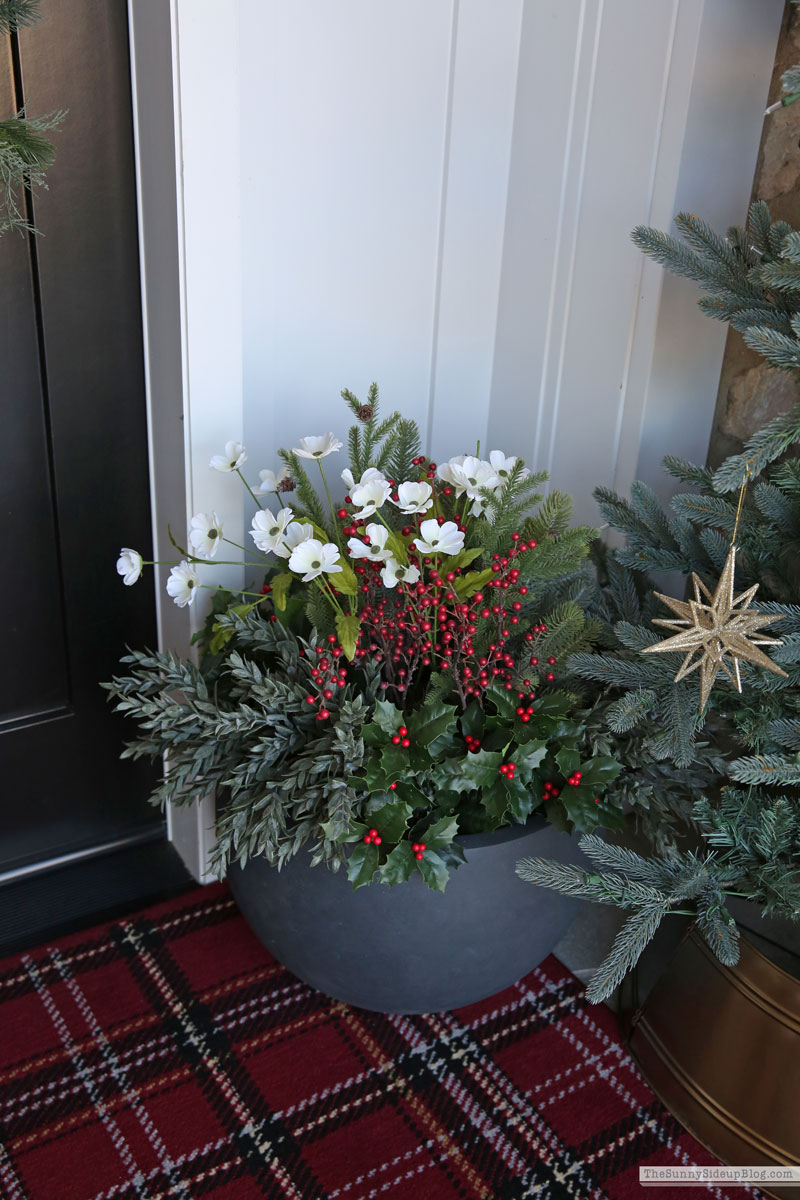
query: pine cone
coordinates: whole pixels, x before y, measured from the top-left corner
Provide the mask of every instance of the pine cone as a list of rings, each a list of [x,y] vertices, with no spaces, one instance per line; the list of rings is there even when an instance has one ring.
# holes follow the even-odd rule
[[[368,404],[364,404],[359,407],[356,414],[359,420],[366,422],[372,419],[374,415],[374,409],[372,405]]]
[[[280,481],[277,486],[276,491],[280,493],[291,492],[296,489],[296,483],[294,479],[289,476]]]

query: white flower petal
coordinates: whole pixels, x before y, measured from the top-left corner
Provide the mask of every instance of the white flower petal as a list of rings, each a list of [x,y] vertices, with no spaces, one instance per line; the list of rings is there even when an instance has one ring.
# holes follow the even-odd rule
[[[192,604],[197,590],[200,585],[196,570],[184,560],[178,565],[172,568],[166,586],[167,591],[177,606],[182,607]]]
[[[431,485],[426,482],[414,482],[408,481],[400,484],[397,489],[398,500],[390,500],[406,515],[426,512],[431,506],[433,502],[433,494]]]
[[[447,521],[440,526],[434,518],[421,522],[420,529],[420,534],[413,543],[422,553],[436,555],[441,554],[454,555],[460,552],[464,546],[464,532],[459,529],[455,522]]]
[[[324,544],[316,538],[309,538],[299,543],[293,550],[289,558],[289,568],[296,573],[302,575],[303,582],[308,582],[319,576],[322,572],[331,573],[343,571],[342,565],[338,564],[339,550],[335,544],[329,543]]]
[[[247,457],[243,444],[238,442],[230,441],[225,444],[225,454],[213,456],[209,465],[216,470],[223,472],[231,472],[237,470],[245,462]]]
[[[117,572],[123,577],[123,581],[126,586],[132,586],[140,577],[143,565],[142,555],[134,549],[122,547],[116,565]]]
[[[320,459],[340,449],[343,444],[331,431],[323,435],[310,436],[299,439],[300,445],[293,451],[301,457],[309,459]]]
[[[216,553],[223,535],[222,523],[215,512],[201,513],[192,516],[189,534],[189,543],[196,555],[207,558],[212,558]]]

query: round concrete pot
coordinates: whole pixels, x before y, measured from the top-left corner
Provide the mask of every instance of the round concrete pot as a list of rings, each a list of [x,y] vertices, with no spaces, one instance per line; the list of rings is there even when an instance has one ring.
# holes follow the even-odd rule
[[[574,862],[580,857],[574,839],[555,830],[540,817],[532,817],[527,824],[460,838],[468,860],[452,872],[445,893],[431,891],[418,875],[393,888],[376,883],[355,892],[343,872],[310,866],[310,853],[304,850],[279,871],[259,857],[229,870],[228,879],[239,908],[256,935],[279,961],[306,983],[333,998],[355,1006],[387,1013],[414,1013],[456,1008],[495,994],[526,974],[553,949],[579,910],[582,902],[521,881],[514,872],[518,860],[529,855]]]

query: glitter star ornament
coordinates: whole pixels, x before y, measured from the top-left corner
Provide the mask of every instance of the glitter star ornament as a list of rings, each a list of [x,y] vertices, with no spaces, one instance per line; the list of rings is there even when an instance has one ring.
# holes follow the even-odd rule
[[[760,586],[756,584],[734,597],[734,582],[736,546],[732,545],[713,595],[696,574],[692,575],[694,598],[684,602],[659,593],[655,594],[676,614],[676,618],[653,620],[654,624],[681,631],[661,642],[645,648],[643,653],[685,652],[684,662],[675,677],[676,683],[698,668],[700,672],[700,710],[704,710],[718,673],[722,670],[741,694],[742,689],[739,664],[744,661],[783,676],[787,674],[758,647],[783,644],[779,639],[764,636],[753,639],[752,635],[779,618],[760,613],[748,606]]]

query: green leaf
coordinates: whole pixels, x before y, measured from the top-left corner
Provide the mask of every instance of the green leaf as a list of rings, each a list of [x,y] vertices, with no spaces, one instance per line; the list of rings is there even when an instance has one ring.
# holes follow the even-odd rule
[[[409,841],[401,841],[391,852],[380,868],[380,880],[389,886],[394,886],[409,879],[417,863]]]
[[[356,644],[360,631],[360,618],[354,614],[345,615],[337,613],[335,623],[337,635],[348,660],[352,661],[355,656]]]
[[[424,843],[429,850],[437,850],[450,845],[453,841],[458,832],[459,826],[457,816],[448,815],[441,818],[431,825],[420,835],[418,840]]]
[[[484,711],[480,703],[472,698],[467,704],[466,708],[460,717],[460,726],[463,735],[468,735],[480,739],[484,729]]]
[[[471,783],[472,787],[480,789],[490,787],[499,779],[499,767],[504,759],[501,751],[488,751],[481,749],[476,753],[467,755],[461,762],[461,775]]]
[[[408,564],[408,556],[406,543],[398,533],[392,531],[387,538],[386,545],[396,559],[403,565]]]
[[[581,762],[581,757],[577,750],[567,747],[562,747],[556,755],[555,759],[561,772],[565,777],[569,777],[580,768]]]
[[[272,598],[276,608],[281,611],[285,611],[287,602],[287,594],[294,578],[291,572],[287,571],[274,576],[270,581],[272,592]]]
[[[520,779],[509,780],[504,778],[502,784],[507,796],[508,809],[518,823],[524,823],[528,818],[533,810],[534,800],[530,787],[526,786]]]
[[[409,772],[409,750],[390,744],[381,751],[380,764],[388,783],[397,782]]]
[[[380,699],[376,703],[372,721],[390,735],[395,734],[399,726],[403,724],[402,713],[395,705],[388,701]]]
[[[513,719],[516,715],[516,709],[518,705],[518,701],[513,693],[501,687],[493,686],[485,693],[497,710],[503,717]]]
[[[454,571],[458,568],[462,569],[467,566],[484,553],[484,547],[473,547],[462,551],[455,555],[447,557],[440,565],[442,570]],[[490,570],[488,578],[491,578],[493,574]]]
[[[541,697],[536,700],[534,707],[537,714],[549,716],[566,716],[573,704],[573,698],[561,692],[551,692]]]
[[[419,746],[428,747],[443,735],[452,733],[456,724],[456,711],[454,707],[435,702],[426,704],[412,713],[408,718],[409,737]]]
[[[368,807],[366,815],[371,828],[376,828],[383,841],[390,843],[400,842],[405,833],[408,820],[412,814],[412,808],[406,803],[400,800],[392,800],[384,803],[378,807],[373,808],[371,803]]]
[[[362,841],[354,849],[348,860],[347,867],[347,875],[355,890],[363,886],[370,884],[379,866],[379,848],[373,844],[367,844]]]
[[[540,764],[547,754],[547,743],[539,741],[519,744],[513,751],[513,760],[517,769],[523,769],[531,771]]]
[[[491,822],[491,828],[496,828],[503,824],[505,815],[509,805],[509,793],[506,787],[506,781],[503,777],[496,775],[493,782],[482,789],[481,796],[481,804]]]
[[[398,785],[396,789],[392,794],[410,805],[412,809],[428,808],[430,802],[428,797],[413,781],[406,779],[397,780]]]
[[[494,574],[490,568],[479,572],[469,572],[464,575],[457,577],[452,586],[460,600],[467,600],[487,584],[492,578]]]
[[[610,756],[599,755],[590,759],[581,767],[582,775],[582,783],[596,789],[605,786],[617,778],[622,769],[622,764],[616,759]]]
[[[426,852],[421,860],[413,860],[420,871],[427,886],[433,890],[444,892],[449,878],[449,870],[442,858],[435,852]]]
[[[338,593],[348,596],[355,596],[358,592],[358,584],[356,576],[353,570],[344,560],[341,555],[337,561],[342,567],[342,571],[329,576],[329,581]]]

